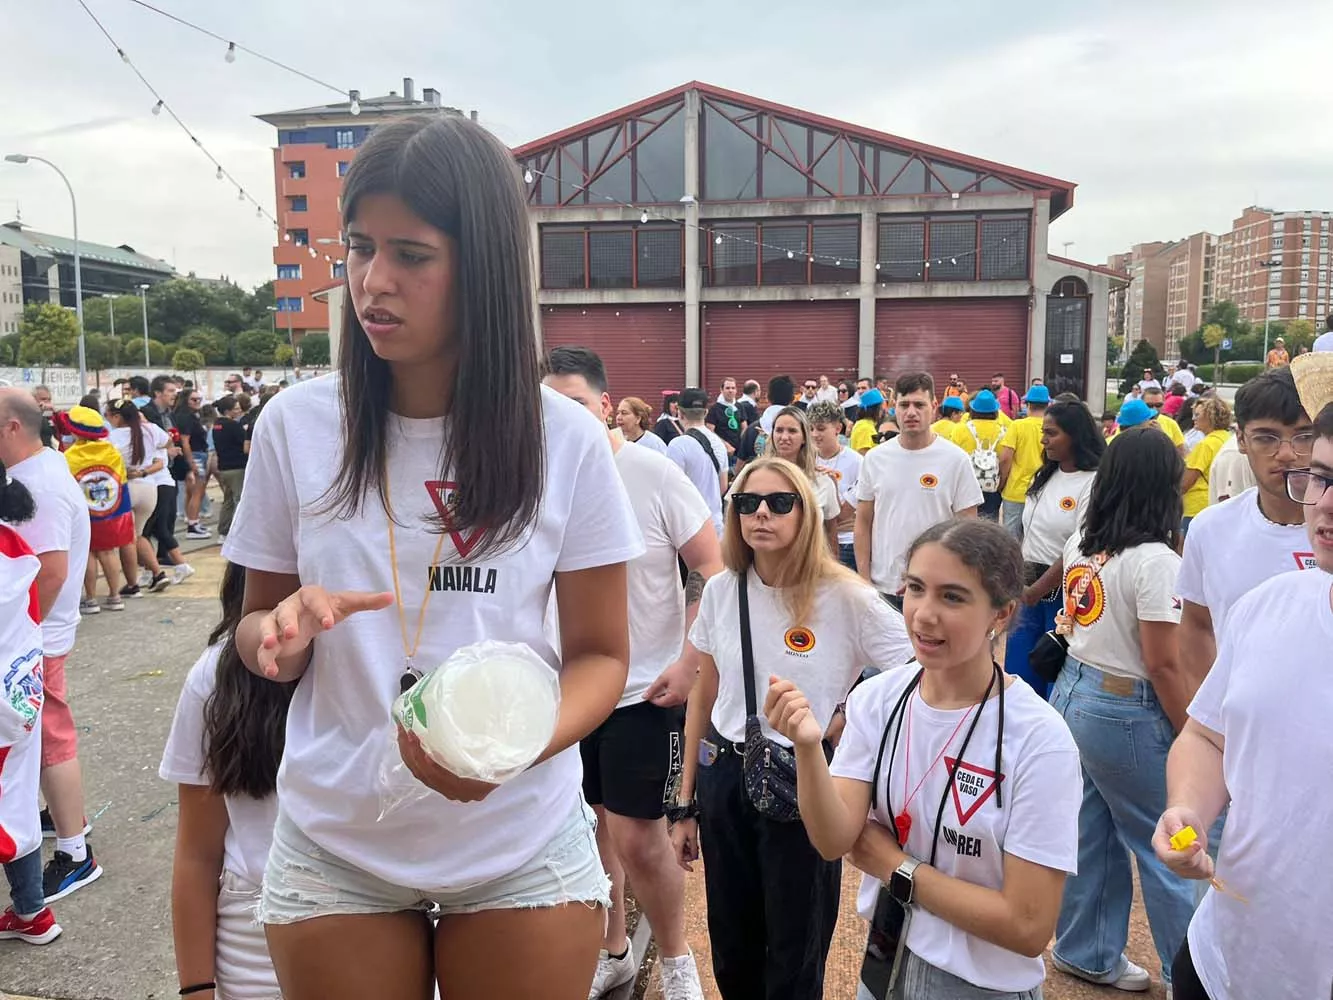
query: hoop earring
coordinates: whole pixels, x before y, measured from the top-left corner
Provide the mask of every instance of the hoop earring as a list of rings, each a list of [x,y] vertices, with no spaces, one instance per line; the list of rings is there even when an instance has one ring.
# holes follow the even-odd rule
[[[997,633],[996,629],[992,628],[988,634],[988,640],[993,641],[995,640]]]

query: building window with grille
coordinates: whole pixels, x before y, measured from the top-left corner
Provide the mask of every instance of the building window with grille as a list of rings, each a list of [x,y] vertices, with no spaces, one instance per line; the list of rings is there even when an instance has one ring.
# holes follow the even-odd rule
[[[1029,273],[1028,235],[1030,222],[1026,215],[985,213],[975,216],[880,216],[876,279],[880,281],[972,281],[1025,280]]]
[[[292,243],[297,246],[307,246],[309,243],[309,235],[307,229],[290,229],[289,233]]]
[[[742,224],[719,223],[705,226],[701,238],[708,283],[712,286],[766,286],[851,283],[859,281],[859,253],[860,223],[857,219],[830,218],[813,220],[788,219]]]
[[[345,262],[337,261],[332,264],[331,271],[331,277],[334,279],[344,279],[346,276],[346,267]]]
[[[289,210],[293,212],[306,212],[308,209],[308,201],[306,195],[289,197]]]
[[[299,264],[281,264],[277,266],[277,276],[279,280],[299,280],[302,275],[302,266]]]
[[[684,288],[682,228],[677,225],[640,225],[608,224],[583,226],[543,226],[540,235],[542,288],[553,289]]]
[[[350,129],[340,129],[335,131],[335,148],[342,149],[349,149],[354,148],[355,143],[354,138],[354,131]]]
[[[346,175],[350,166],[350,161],[337,161],[337,176],[342,177]]]
[[[288,171],[288,177],[291,179],[304,179],[306,176],[306,165],[304,161],[294,161],[286,164]]]
[[[279,297],[275,300],[278,312],[303,312],[303,301],[302,297],[296,296],[290,297]]]

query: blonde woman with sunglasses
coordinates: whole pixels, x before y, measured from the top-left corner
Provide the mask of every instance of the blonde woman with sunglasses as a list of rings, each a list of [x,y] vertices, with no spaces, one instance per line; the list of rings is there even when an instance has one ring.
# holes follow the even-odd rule
[[[800,1000],[819,1000],[823,994],[823,970],[838,911],[840,861],[824,862],[793,815],[778,816],[784,805],[747,792],[743,761],[746,736],[762,757],[783,758],[792,744],[763,720],[760,707],[773,677],[787,678],[808,693],[813,712],[825,729],[864,667],[897,668],[913,655],[900,615],[839,562],[826,543],[823,516],[810,475],[789,461],[767,455],[742,469],[727,509],[723,542],[724,571],[707,582],[690,638],[701,655],[699,677],[688,703],[684,768],[678,804],[694,815],[673,825],[672,837],[679,862],[689,871],[702,838],[714,974],[723,1000],[765,995]]]

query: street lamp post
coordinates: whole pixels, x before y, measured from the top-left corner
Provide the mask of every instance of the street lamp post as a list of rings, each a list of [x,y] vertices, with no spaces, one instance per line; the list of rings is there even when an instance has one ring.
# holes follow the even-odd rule
[[[114,340],[115,336],[114,305],[115,293],[106,293],[103,297],[108,299],[108,315],[110,327],[110,335]]]
[[[1270,315],[1268,291],[1268,286],[1266,282],[1264,296],[1264,309],[1265,313],[1264,324],[1264,340],[1262,360],[1266,367],[1269,347],[1269,325]],[[1259,266],[1270,272],[1272,269],[1282,267],[1283,262],[1279,260],[1259,261]]]
[[[139,284],[137,287],[140,293],[141,299],[143,322],[144,356],[144,364],[146,368],[150,368],[151,364],[149,350],[149,334],[148,319],[146,307],[146,292],[150,285],[148,284]]]
[[[64,183],[70,196],[73,222],[73,252],[77,324],[78,328],[78,351],[80,386],[81,396],[87,393],[86,353],[81,276],[81,261],[76,200],[72,186],[63,171],[50,161],[41,157],[15,153],[4,156],[6,161],[18,164],[25,164],[31,161],[45,164],[55,171]]]

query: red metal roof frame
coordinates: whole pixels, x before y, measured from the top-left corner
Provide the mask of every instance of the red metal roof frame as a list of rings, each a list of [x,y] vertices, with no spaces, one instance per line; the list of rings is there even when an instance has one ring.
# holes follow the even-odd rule
[[[759,110],[790,118],[808,126],[845,133],[861,141],[883,144],[911,153],[936,158],[957,166],[989,173],[1027,188],[1048,191],[1052,197],[1051,220],[1072,208],[1076,183],[1063,180],[933,146],[697,81],[687,83],[513,148],[511,153],[519,159],[533,155],[550,147],[601,129],[624,118],[640,114],[681,97],[691,89],[721,101],[751,106]]]
[[[1132,276],[1127,273],[1115,270],[1111,268],[1079,261],[1051,254],[1047,254],[1048,259],[1054,262],[1086,270],[1092,272],[1103,274],[1122,281],[1127,284],[1132,281]]]

